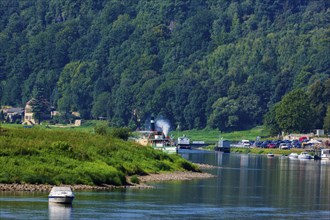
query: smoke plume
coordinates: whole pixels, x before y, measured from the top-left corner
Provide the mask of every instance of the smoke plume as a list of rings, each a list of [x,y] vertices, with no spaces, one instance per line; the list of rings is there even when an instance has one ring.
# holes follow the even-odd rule
[[[165,136],[168,136],[169,131],[170,127],[170,123],[168,121],[161,119],[156,121],[156,126],[162,129],[163,132]]]

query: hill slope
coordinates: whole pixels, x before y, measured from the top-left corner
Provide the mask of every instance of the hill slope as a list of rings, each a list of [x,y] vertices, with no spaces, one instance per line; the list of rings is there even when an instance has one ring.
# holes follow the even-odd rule
[[[1,104],[22,106],[42,87],[47,98],[60,111],[79,111],[83,118],[107,117],[113,124],[137,126],[152,114],[161,115],[185,129],[202,128],[208,125],[223,130],[238,129],[262,123],[263,115],[288,92],[296,88],[307,87],[318,81],[329,79],[330,61],[329,1],[324,0],[316,1],[269,1],[251,0],[231,1],[193,0],[135,1],[99,0],[95,1],[51,0],[47,1],[1,0],[0,5],[0,82]]]

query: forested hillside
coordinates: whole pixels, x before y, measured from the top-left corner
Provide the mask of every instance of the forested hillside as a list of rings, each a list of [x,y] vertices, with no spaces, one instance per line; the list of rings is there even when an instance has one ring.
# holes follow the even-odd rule
[[[330,1],[325,0],[126,0],[0,0],[0,82],[1,105],[24,106],[38,89],[43,88],[47,99],[61,112],[79,111],[83,119],[107,117],[111,124],[121,126],[126,125],[135,126],[139,118],[143,123],[151,114],[169,119],[173,126],[179,124],[182,129],[203,128],[207,126],[219,129],[223,131],[244,128],[262,123],[264,115],[287,93],[296,89],[301,89],[313,98],[320,85],[326,91],[330,91]],[[317,128],[322,125],[330,99],[326,97],[316,96],[315,107],[319,106]]]

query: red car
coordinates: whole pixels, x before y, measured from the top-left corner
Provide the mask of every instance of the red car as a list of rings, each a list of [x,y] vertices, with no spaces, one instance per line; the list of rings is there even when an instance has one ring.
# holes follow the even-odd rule
[[[275,148],[276,146],[276,144],[274,143],[269,143],[267,146],[267,148]]]

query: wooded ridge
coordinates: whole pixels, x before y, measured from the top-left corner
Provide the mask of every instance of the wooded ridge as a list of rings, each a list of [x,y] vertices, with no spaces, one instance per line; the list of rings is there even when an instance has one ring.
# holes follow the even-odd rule
[[[217,0],[134,1],[100,0],[37,0],[33,1],[19,0],[0,0],[0,83],[1,105],[23,106],[42,87],[44,95],[56,109],[62,112],[78,111],[83,119],[105,117],[114,125],[135,127],[143,126],[143,122],[152,114],[165,117],[174,125],[180,125],[181,129],[188,129],[210,127],[224,131],[247,128],[263,123],[264,116],[268,111],[267,124],[272,124],[272,119],[280,120],[284,106],[273,108],[286,94],[297,89],[306,96],[314,118],[306,123],[312,128],[323,128],[330,100],[330,68],[330,2],[326,0],[313,1],[301,0],[267,0]],[[277,123],[274,131],[283,130],[283,126],[295,129],[296,125],[284,125]]]

